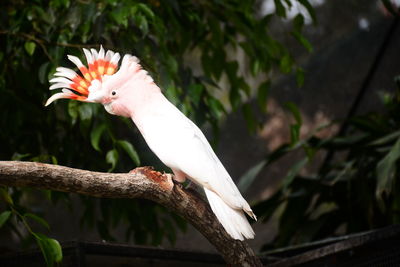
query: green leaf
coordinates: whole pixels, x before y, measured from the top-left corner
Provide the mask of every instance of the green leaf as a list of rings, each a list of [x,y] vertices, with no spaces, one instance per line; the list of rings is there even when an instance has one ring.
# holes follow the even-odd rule
[[[333,210],[337,210],[339,208],[337,204],[334,202],[330,202],[323,202],[318,205],[312,212],[309,217],[313,220],[318,218],[325,214],[332,212]]]
[[[293,24],[294,30],[299,32],[301,31],[303,26],[304,26],[304,18],[302,14],[298,14],[293,20]]]
[[[137,165],[135,166],[140,166],[140,159],[138,154],[131,143],[125,140],[119,140],[115,143],[119,146],[125,151],[134,162]]]
[[[148,23],[148,22],[145,16],[139,15],[136,17],[136,21],[139,27],[139,28],[143,34],[143,36],[147,35],[149,30]]]
[[[392,148],[382,160],[378,162],[376,169],[377,175],[377,180],[376,195],[379,199],[383,192],[390,193],[392,189],[393,183],[393,178],[395,177],[396,167],[396,163],[400,156],[400,137]]]
[[[263,112],[266,112],[267,110],[267,102],[268,96],[270,89],[271,84],[270,81],[265,81],[259,86],[257,96],[257,101],[260,108]]]
[[[313,50],[313,48],[311,44],[301,33],[297,31],[293,31],[292,34],[299,43],[303,45],[307,50],[307,51],[311,53]]]
[[[151,18],[152,20],[155,16],[155,15],[151,9],[145,4],[141,3],[140,3],[138,4],[137,5],[138,9],[143,12],[146,16],[147,17]]]
[[[50,238],[48,240],[49,245],[50,245],[55,262],[61,262],[63,257],[62,253],[62,249],[61,246],[57,240]]]
[[[39,69],[38,71],[38,75],[40,83],[45,84],[47,81],[47,69],[50,63],[49,62],[45,62],[47,63],[42,64]]]
[[[280,60],[280,68],[283,73],[287,73],[291,72],[292,68],[293,61],[289,54],[285,54]]]
[[[34,220],[42,225],[48,229],[50,229],[50,227],[46,220],[37,215],[30,213],[25,213],[24,216],[26,218],[30,218]]]
[[[297,124],[300,126],[302,125],[302,120],[300,111],[298,109],[297,105],[292,102],[287,102],[286,104],[285,102],[285,107],[290,111],[295,119]]]
[[[71,121],[72,125],[74,125],[75,124],[78,117],[78,110],[79,106],[77,101],[69,101],[68,104],[68,113],[72,120]]]
[[[235,86],[233,86],[229,92],[229,97],[232,108],[235,112],[239,107],[242,99],[239,91],[237,87]]]
[[[103,124],[98,125],[94,128],[92,129],[91,134],[91,144],[94,149],[100,152],[101,152],[101,150],[99,146],[100,140],[103,133],[107,128],[106,124],[103,123]]]
[[[62,249],[58,241],[54,239],[48,237],[42,234],[38,233],[34,233],[34,235],[39,246],[45,259],[47,267],[51,267],[55,265],[53,264],[56,263],[61,262],[63,257],[62,254]]]
[[[257,130],[257,125],[255,116],[254,116],[252,108],[250,104],[248,103],[247,103],[242,106],[242,111],[246,121],[248,129],[253,133]]]
[[[317,19],[315,13],[315,11],[311,4],[310,4],[308,0],[298,0],[307,10],[310,15],[312,19],[314,24],[318,23],[317,22]]]
[[[174,86],[169,86],[166,91],[165,93],[169,101],[170,101],[175,105],[176,105],[180,102],[179,99],[178,94],[179,96],[178,88]]]
[[[78,111],[80,116],[81,120],[90,120],[92,118],[93,112],[91,105],[91,104],[84,103],[84,104],[79,105]]]
[[[244,91],[245,94],[249,97],[251,97],[251,89],[249,85],[245,81],[243,77],[241,77],[237,79],[236,83],[242,91]]]
[[[111,13],[110,11],[111,16],[117,24],[124,26],[124,28],[127,28],[128,24],[129,9],[120,7],[119,8],[113,9]]]
[[[28,41],[29,42],[25,42],[24,47],[27,53],[31,56],[32,56],[35,51],[36,45],[34,42]]]
[[[294,124],[290,125],[291,144],[293,145],[297,143],[300,139],[300,125],[298,124]]]
[[[298,174],[303,167],[305,166],[308,161],[308,158],[303,158],[303,159],[299,161],[291,167],[282,182],[283,190],[286,191],[291,183],[292,183],[294,179]]]
[[[208,105],[211,110],[212,113],[215,118],[220,119],[225,112],[225,110],[221,102],[217,99],[213,97],[209,97],[208,101]]]
[[[110,172],[115,169],[116,165],[118,161],[118,156],[119,158],[118,151],[115,149],[111,149],[113,150],[108,151],[106,155],[106,162],[112,165],[112,166],[108,171]]]
[[[293,6],[292,0],[284,0],[284,1],[289,9]]]
[[[204,50],[201,56],[201,60],[202,68],[206,76],[210,77],[212,74],[212,66],[213,62],[212,60],[206,51],[208,50]]]
[[[286,16],[286,9],[285,7],[280,0],[274,0],[276,11],[277,15],[285,18]]]
[[[263,169],[267,162],[266,160],[262,160],[262,161],[253,166],[249,169],[246,172],[246,173],[241,176],[238,183],[238,187],[242,194],[246,192],[261,171]]]
[[[52,164],[54,165],[58,165],[58,161],[56,157],[53,155],[49,155],[49,156],[51,159]]]
[[[169,70],[173,73],[177,73],[178,69],[179,65],[178,67],[178,62],[176,60],[173,56],[169,55],[167,59],[166,65],[167,64]]]
[[[201,98],[202,94],[204,91],[204,86],[201,84],[191,84],[189,87],[189,93],[190,99],[194,104],[197,107],[199,105]]]
[[[400,131],[396,131],[396,132],[391,133],[380,138],[368,144],[368,146],[379,146],[384,145],[393,140],[394,139],[398,138],[400,135]]]
[[[296,81],[298,86],[301,87],[304,85],[304,79],[305,81],[304,74],[304,70],[300,67],[299,66],[296,70]]]
[[[9,193],[8,192],[6,187],[0,187],[0,194],[6,203],[13,205],[14,203]]]
[[[234,61],[230,61],[226,66],[226,73],[229,79],[230,84],[235,87],[237,86],[236,84],[236,80],[237,82],[239,75],[238,77],[238,72],[239,66],[238,62]],[[213,61],[211,64],[215,65],[215,63]]]
[[[17,152],[15,152],[12,156],[11,160],[19,161],[24,159],[30,156],[32,155],[30,153],[22,154],[21,154]]]
[[[258,60],[254,60],[252,64],[251,65],[251,71],[253,76],[256,76],[260,71],[260,61]]]
[[[266,223],[273,215],[278,213],[281,214],[282,208],[285,204],[283,204],[282,195],[281,191],[278,191],[270,197],[263,201],[259,202],[252,206],[253,211],[257,214],[259,221]]]
[[[10,217],[10,215],[13,213],[10,211],[5,211],[1,213],[0,216],[0,228],[5,224]]]
[[[351,173],[354,169],[354,166],[355,160],[350,160],[352,161],[345,162],[343,165],[342,169],[336,174],[334,175],[337,176],[333,178],[329,183],[331,185],[335,185],[337,182],[342,180],[347,176],[351,175]]]

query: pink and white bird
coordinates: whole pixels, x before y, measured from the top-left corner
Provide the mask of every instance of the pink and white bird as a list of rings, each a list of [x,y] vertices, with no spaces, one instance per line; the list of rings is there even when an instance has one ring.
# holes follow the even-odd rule
[[[128,54],[124,56],[119,71],[118,66],[120,55],[111,51],[106,51],[101,47],[99,51],[83,49],[89,67],[84,66],[78,57],[68,55],[69,59],[77,66],[82,76],[70,69],[59,66],[51,82],[50,90],[62,88],[62,92],[54,94],[48,99],[46,106],[58,99],[64,98],[103,104],[107,112],[112,114],[131,118],[138,128],[150,148],[166,166],[172,169],[175,181],[182,182],[188,178],[203,188],[214,213],[227,232],[232,238],[240,240],[253,238],[255,234],[244,213],[256,220],[255,215],[246,201],[241,194],[228,173],[214,152],[201,130],[172,104],[166,98],[150,76],[141,66],[137,57]],[[166,129],[162,133],[159,129]]]

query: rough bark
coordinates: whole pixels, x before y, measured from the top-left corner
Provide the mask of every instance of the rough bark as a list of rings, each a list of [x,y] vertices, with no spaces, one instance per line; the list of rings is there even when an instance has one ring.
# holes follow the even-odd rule
[[[170,175],[162,174],[147,167],[138,168],[127,174],[101,173],[41,163],[9,161],[0,161],[0,185],[18,187],[27,187],[77,193],[95,197],[108,198],[145,198],[156,202],[166,207],[180,215],[188,221],[210,241],[222,255],[227,263],[234,266],[263,266],[247,243],[232,239],[226,232],[218,221],[206,202],[195,194],[173,183]]]

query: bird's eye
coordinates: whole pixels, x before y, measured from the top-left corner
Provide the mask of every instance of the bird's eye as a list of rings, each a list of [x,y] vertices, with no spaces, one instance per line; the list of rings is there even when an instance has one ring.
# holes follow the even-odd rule
[[[112,91],[112,93],[111,93],[113,96],[116,95],[116,91]]]

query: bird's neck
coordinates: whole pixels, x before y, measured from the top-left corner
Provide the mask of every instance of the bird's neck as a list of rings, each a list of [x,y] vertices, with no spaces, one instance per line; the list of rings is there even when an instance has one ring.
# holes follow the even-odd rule
[[[139,122],[145,118],[157,112],[164,101],[167,101],[160,89],[154,82],[149,82],[144,81],[140,82],[131,83],[133,84],[132,88],[129,88],[129,97],[125,98],[123,106],[125,106],[129,115],[135,123]]]

